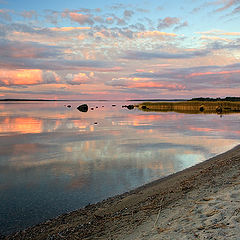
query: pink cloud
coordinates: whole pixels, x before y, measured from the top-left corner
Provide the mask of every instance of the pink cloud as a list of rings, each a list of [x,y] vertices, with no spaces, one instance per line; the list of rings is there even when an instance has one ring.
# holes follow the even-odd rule
[[[175,37],[178,35],[174,33],[161,32],[159,31],[146,31],[144,32],[140,32],[136,34],[138,38],[151,38],[155,37],[163,39],[163,38],[170,37]]]
[[[13,70],[3,71],[3,69],[0,73],[0,85],[10,86],[13,85],[32,85],[39,84],[43,82],[42,77],[42,71],[40,70],[33,69],[31,70],[21,70],[11,71]]]
[[[10,11],[6,9],[0,9],[0,18],[3,18],[4,20],[11,21],[12,18],[11,17],[9,13]]]
[[[223,7],[218,8],[216,11],[218,12],[223,11],[240,2],[237,0],[220,0],[218,1],[217,2],[217,3],[224,4]]]
[[[89,30],[92,28],[90,27],[55,27],[53,28],[48,28],[51,30],[57,32],[68,32],[78,30]]]
[[[0,86],[18,86],[39,85],[39,84],[59,82],[60,79],[56,73],[51,71],[47,71],[43,72],[42,70],[36,69],[20,69],[18,70],[1,70],[0,75]]]
[[[107,17],[106,19],[106,23],[111,24],[115,21],[114,20],[112,17]]]
[[[67,75],[67,78],[69,78],[69,80],[67,80],[67,83],[71,85],[77,85],[90,83],[93,79],[94,81],[94,74],[92,71],[90,74],[84,73],[79,73],[74,75],[70,74]]]
[[[159,19],[158,28],[158,29],[167,28],[177,24],[180,22],[180,19],[175,17],[167,17],[163,19]]]
[[[79,23],[80,24],[88,24],[92,25],[94,23],[93,20],[92,20],[90,15],[86,15],[78,13],[72,12],[71,13],[70,11],[69,16],[71,20]]]
[[[186,87],[184,85],[180,84],[172,83],[174,84],[164,83],[150,82],[152,81],[148,82],[142,82],[130,83],[129,88],[158,88],[162,89],[177,90],[184,90]]]
[[[116,72],[123,71],[123,68],[118,66],[114,67],[108,68],[102,68],[86,67],[79,67],[79,69],[81,69],[83,71],[87,71],[102,72],[107,72],[105,73],[110,72]]]
[[[156,81],[152,81],[148,78],[139,78],[136,77],[132,78],[114,78],[110,81],[107,82],[106,85],[118,87],[123,88],[128,88],[132,89],[136,88],[141,89],[159,89],[178,90],[182,90],[186,89],[185,85],[177,83],[160,82]]]
[[[201,32],[196,32],[199,34],[214,36],[240,36],[240,32],[226,32],[219,30],[209,30],[211,31]]]
[[[31,19],[34,18],[32,17],[37,18],[37,14],[35,10],[32,10],[28,11],[24,11],[20,14],[25,18]]]
[[[220,41],[230,42],[230,40],[228,39],[215,36],[201,36],[200,38],[204,40]]]
[[[229,74],[240,73],[240,70],[233,70],[231,71],[225,71],[213,72],[209,72],[195,73],[191,73],[188,77],[202,76],[211,75],[222,75]]]

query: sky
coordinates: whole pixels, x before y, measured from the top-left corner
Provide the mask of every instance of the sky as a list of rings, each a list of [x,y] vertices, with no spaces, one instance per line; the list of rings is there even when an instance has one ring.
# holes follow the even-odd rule
[[[240,0],[149,0],[141,1],[137,0],[119,1],[107,0],[103,1],[91,0],[47,0],[36,1],[32,0],[0,0],[0,99],[11,98],[64,99],[91,100],[95,99],[110,100],[145,99],[168,99],[179,98],[240,96]]]

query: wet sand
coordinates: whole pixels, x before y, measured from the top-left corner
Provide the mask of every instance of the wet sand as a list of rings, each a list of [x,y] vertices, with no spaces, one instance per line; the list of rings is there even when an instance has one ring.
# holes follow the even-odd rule
[[[90,205],[82,209],[62,215],[56,218],[3,238],[4,239],[77,239],[83,240],[98,239],[103,239],[107,240],[114,239],[123,239],[127,240],[138,239],[150,240],[161,239],[240,239],[240,230],[239,226],[240,220],[240,145],[227,152],[219,155],[197,165],[177,173],[143,186],[132,191],[108,199],[96,204]]]

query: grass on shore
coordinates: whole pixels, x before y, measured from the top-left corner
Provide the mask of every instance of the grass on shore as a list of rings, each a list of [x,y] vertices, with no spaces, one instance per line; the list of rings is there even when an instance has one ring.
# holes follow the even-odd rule
[[[172,111],[184,113],[212,113],[225,114],[229,113],[240,112],[240,102],[222,101],[185,101],[183,102],[144,102],[138,105],[138,109],[145,111],[163,111],[165,112]]]

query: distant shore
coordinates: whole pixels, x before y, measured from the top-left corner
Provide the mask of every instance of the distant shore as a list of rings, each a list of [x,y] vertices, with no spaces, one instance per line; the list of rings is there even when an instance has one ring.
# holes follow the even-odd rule
[[[201,101],[208,102],[223,101],[240,102],[240,97],[234,97],[216,98],[207,98],[199,97],[201,98],[183,99],[137,99],[119,100],[93,99],[89,100],[85,99],[27,99],[21,98],[23,99],[17,98],[10,98],[0,99],[0,102],[22,101],[126,101],[145,102],[171,102],[190,101]]]
[[[110,101],[108,100],[77,100],[61,99],[0,99],[0,102],[26,102],[24,101],[30,102],[28,101],[37,102],[64,102],[64,101],[67,102],[83,101],[104,101],[102,102],[106,101]]]
[[[198,239],[216,237],[212,239],[237,239],[240,235],[239,225],[240,219],[240,210],[239,206],[240,198],[240,145],[227,152],[219,155],[192,167],[138,188],[132,191],[108,199],[96,204],[90,205],[82,209],[69,213],[65,214],[12,235],[1,238],[4,239],[74,239],[89,240],[96,239],[144,239],[148,240],[157,239],[178,239],[181,237],[189,237],[189,239]]]

